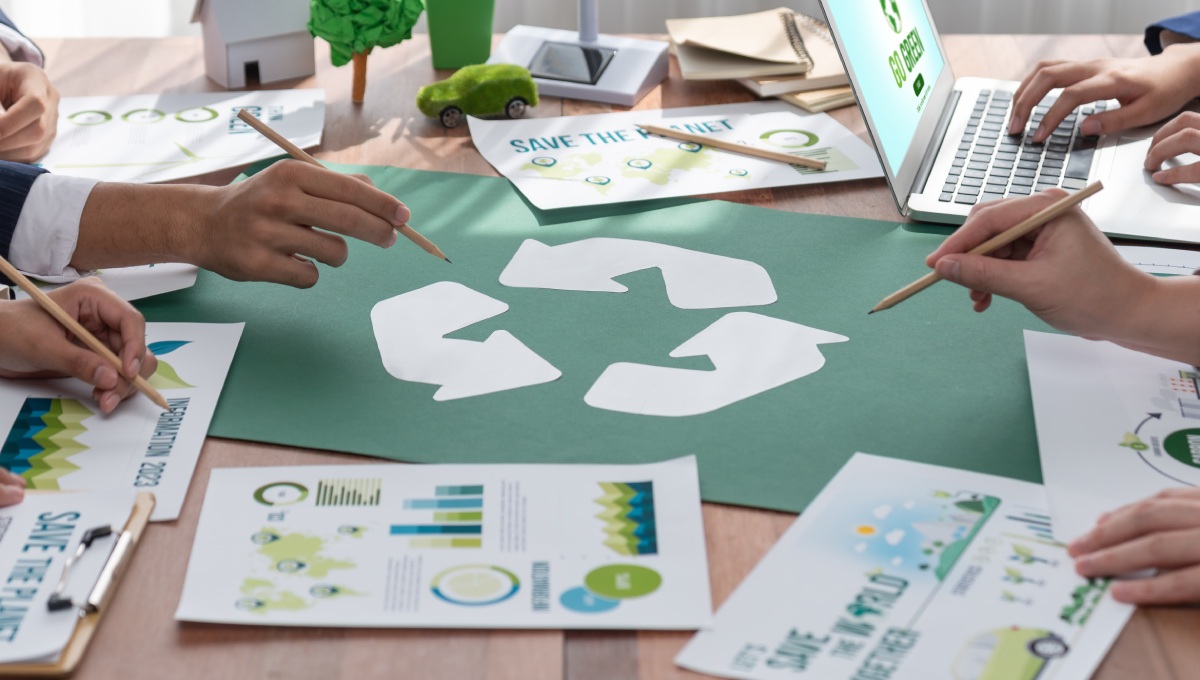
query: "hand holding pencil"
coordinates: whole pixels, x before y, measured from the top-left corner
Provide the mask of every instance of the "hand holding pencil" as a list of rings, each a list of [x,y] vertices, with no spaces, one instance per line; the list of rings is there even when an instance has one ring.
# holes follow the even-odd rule
[[[1138,308],[1156,279],[1127,263],[1106,238],[1078,208],[1072,208],[987,255],[971,255],[969,251],[1051,206],[1068,195],[1060,190],[1050,190],[1025,198],[1005,200],[977,207],[967,221],[925,260],[939,277],[968,288],[975,312],[983,312],[991,306],[995,294],[1015,300],[1055,328],[1081,336],[1119,340],[1136,337],[1138,330],[1130,327],[1144,318]]]
[[[44,300],[0,301],[0,378],[41,378],[73,376],[93,386],[93,397],[104,413],[112,412],[122,401],[141,389],[162,408],[166,408],[166,401],[144,381],[156,371],[157,360],[147,349],[145,342],[145,323],[141,314],[95,278],[88,278],[43,295]],[[55,313],[47,309],[47,305],[56,307]],[[7,262],[0,258],[0,263],[10,267]]]

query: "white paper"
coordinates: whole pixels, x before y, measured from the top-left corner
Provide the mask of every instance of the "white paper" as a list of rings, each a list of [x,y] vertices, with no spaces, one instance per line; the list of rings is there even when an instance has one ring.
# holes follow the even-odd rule
[[[320,144],[324,121],[324,90],[304,89],[86,97],[68,97],[60,100],[57,137],[40,164],[54,173],[95,178],[115,182],[159,182],[196,176],[281,155],[277,146],[235,116],[244,108],[302,149]]]
[[[509,305],[460,284],[446,280],[377,303],[372,309],[371,318],[380,354],[385,368],[394,377],[401,380],[441,385],[432,398],[442,401],[476,396],[550,382],[559,378],[562,373],[505,330],[494,331],[484,342],[448,339],[445,335],[506,312]]]
[[[162,521],[177,519],[244,324],[151,323],[147,324],[147,345],[159,360],[157,372],[149,380],[173,408],[166,412],[141,394],[129,397],[112,413],[104,416],[91,398],[92,387],[76,379],[38,380],[0,380],[0,432],[7,433],[0,454],[0,465],[22,476],[30,489],[77,491],[120,489],[154,492],[157,501],[151,520]]]
[[[690,457],[648,465],[373,465],[219,469],[212,471],[176,619],[190,621],[267,625],[393,627],[696,629],[712,621],[696,462]]]
[[[128,490],[88,493],[29,493],[21,503],[0,509],[0,664],[55,660],[70,639],[78,620],[76,610],[48,611],[47,602],[58,584],[65,561],[74,554],[85,530],[109,524],[118,534],[130,516],[134,497]],[[77,600],[84,600],[94,585],[115,543],[116,534],[94,540],[81,559],[73,565],[64,596]]]
[[[729,678],[841,680],[886,678],[890,680],[968,679],[1087,680],[1134,609],[1110,598],[1105,580],[1091,583],[1076,574],[1064,546],[1051,539],[1043,489],[1035,484],[858,453],[840,471],[719,610],[713,628],[697,634],[675,661],[693,670]]]
[[[1101,148],[1101,160],[1096,169],[1096,176],[1104,181],[1105,189],[1084,202],[1084,210],[1106,234],[1153,239],[1200,243],[1200,186],[1192,184],[1162,185],[1151,179],[1152,172],[1142,169],[1152,139],[1121,137],[1105,143],[1116,148]],[[1169,160],[1163,169],[1200,162],[1200,157],[1189,153]]]
[[[1200,372],[1193,366],[1126,349],[1107,342],[1095,342],[1071,336],[1025,331],[1025,343],[1043,474],[1059,540],[1071,540],[1092,528],[1099,514],[1145,498],[1167,488],[1200,485],[1200,458],[1193,452],[1200,443]]]
[[[661,198],[883,177],[874,149],[826,114],[809,114],[779,100],[737,104],[505,121],[468,118],[472,141],[485,159],[507,178],[538,208],[545,209],[616,203]],[[820,171],[649,135],[638,128],[637,124],[663,125],[719,139],[825,160],[828,169]]]
[[[747,312],[733,312],[722,317],[670,353],[670,357],[708,356],[716,370],[697,370],[629,363],[613,363],[601,375],[585,396],[585,402],[596,408],[635,414],[663,416],[691,416],[710,412],[794,381],[819,370],[826,363],[818,344],[846,342],[847,337],[795,323]]]
[[[174,263],[167,263],[100,270],[93,274],[106,284],[110,289],[124,300],[131,301],[188,288],[194,285],[198,274],[198,268],[194,265]],[[55,279],[47,279],[47,283],[39,284],[43,291],[54,290],[70,283],[70,281],[59,282]],[[28,296],[20,289],[16,289],[16,299],[23,299]]]
[[[614,281],[615,277],[650,268],[661,269],[670,303],[680,309],[705,309],[765,305],[776,302],[777,296],[768,272],[757,263],[646,241],[612,238],[591,238],[550,247],[534,239],[525,240],[500,276],[500,284],[512,287],[604,292],[626,292],[628,288]]]
[[[1148,273],[1159,275],[1191,275],[1200,269],[1200,254],[1194,251],[1175,248],[1165,248],[1138,246],[1115,246],[1118,253],[1128,262]]]

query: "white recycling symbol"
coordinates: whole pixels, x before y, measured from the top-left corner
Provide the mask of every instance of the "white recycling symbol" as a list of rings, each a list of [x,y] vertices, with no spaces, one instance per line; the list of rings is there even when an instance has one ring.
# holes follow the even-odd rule
[[[608,366],[583,398],[592,407],[627,413],[663,416],[688,416],[711,412],[801,378],[820,369],[826,361],[817,345],[848,341],[845,336],[751,312],[732,312],[721,317],[670,353],[671,357],[709,356],[715,370],[698,370],[619,362]],[[440,401],[483,395],[550,382],[561,376],[561,372],[507,331],[496,331],[483,342],[449,339],[443,336],[508,311],[505,303],[458,283],[440,282],[376,303],[371,315],[381,357],[388,373],[401,380],[441,385],[433,399]],[[499,278],[505,286],[579,291],[622,292],[628,290],[612,278],[655,267],[661,270],[671,304],[682,309],[708,309],[765,305],[778,299],[768,273],[757,263],[646,241],[612,238],[590,238],[554,247],[526,239]]]

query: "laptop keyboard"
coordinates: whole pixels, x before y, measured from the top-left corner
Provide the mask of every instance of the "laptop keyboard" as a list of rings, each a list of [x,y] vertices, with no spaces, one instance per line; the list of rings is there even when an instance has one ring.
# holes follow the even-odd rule
[[[1022,136],[1009,136],[1006,130],[1012,103],[1012,92],[983,90],[979,95],[960,143],[952,167],[939,196],[939,201],[971,205],[1010,196],[1020,196],[1055,187],[1076,191],[1085,187],[1098,138],[1079,135],[1078,125],[1085,116],[1107,109],[1107,102],[1101,102],[1079,107],[1072,111],[1042,144],[1032,143],[1032,137],[1055,98],[1044,98],[1033,110],[1027,128]]]

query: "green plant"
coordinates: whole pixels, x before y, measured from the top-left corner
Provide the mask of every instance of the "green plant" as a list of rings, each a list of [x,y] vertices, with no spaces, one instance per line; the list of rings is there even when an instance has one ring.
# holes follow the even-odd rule
[[[413,28],[424,8],[423,0],[311,0],[311,15],[308,27],[311,34],[327,41],[331,48],[331,60],[334,66],[342,66],[352,61],[354,66],[352,98],[355,103],[361,103],[365,95],[367,56],[374,47],[387,48],[411,37]]]

